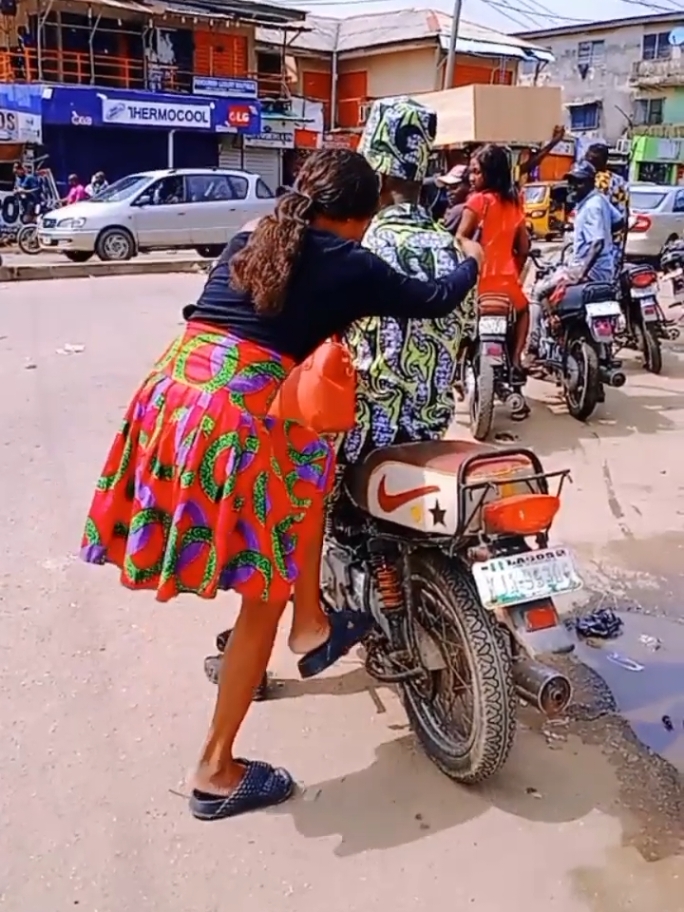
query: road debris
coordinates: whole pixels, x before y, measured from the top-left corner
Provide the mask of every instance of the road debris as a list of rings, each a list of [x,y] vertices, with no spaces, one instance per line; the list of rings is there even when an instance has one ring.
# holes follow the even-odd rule
[[[605,640],[617,638],[622,633],[623,621],[611,608],[598,608],[580,617],[569,618],[566,622],[567,627],[574,628],[579,637]]]
[[[85,351],[85,345],[79,344],[65,343],[63,347],[57,349],[56,353],[61,355],[70,354],[76,354],[81,353]]]

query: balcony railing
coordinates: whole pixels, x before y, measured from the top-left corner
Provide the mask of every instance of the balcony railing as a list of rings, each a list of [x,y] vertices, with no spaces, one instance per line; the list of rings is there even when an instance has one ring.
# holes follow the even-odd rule
[[[193,77],[198,76],[222,78],[252,78],[257,80],[259,97],[279,98],[288,97],[290,93],[285,78],[276,74],[248,73],[236,73],[231,76],[220,72],[196,72],[184,70],[177,66],[104,54],[91,54],[87,52],[58,51],[42,49],[39,66],[36,49],[32,48],[21,51],[0,51],[0,83],[51,83],[109,88],[146,90],[163,93],[191,94],[193,90]]]
[[[684,57],[664,60],[646,60],[638,61],[633,64],[630,81],[633,85],[652,86],[684,86]]]

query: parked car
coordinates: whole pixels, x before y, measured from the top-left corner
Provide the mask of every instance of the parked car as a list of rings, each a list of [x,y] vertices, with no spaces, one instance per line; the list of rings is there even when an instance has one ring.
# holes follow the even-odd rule
[[[659,260],[661,253],[667,242],[684,236],[684,187],[639,183],[630,185],[630,215],[626,249],[626,257],[633,260]]]
[[[201,255],[209,258],[218,256],[225,245],[244,223],[270,213],[274,206],[274,194],[259,175],[248,172],[217,169],[170,169],[133,174],[117,181],[96,198],[61,208],[41,218],[38,233],[41,249],[58,250],[73,261],[84,262],[96,253],[101,260],[127,260],[139,253],[155,249],[195,249]]]

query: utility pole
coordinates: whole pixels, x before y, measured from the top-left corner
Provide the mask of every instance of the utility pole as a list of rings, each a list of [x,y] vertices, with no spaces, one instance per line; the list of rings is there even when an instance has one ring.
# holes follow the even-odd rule
[[[454,6],[452,16],[452,22],[449,49],[446,63],[445,80],[444,88],[449,89],[453,86],[456,61],[456,45],[460,22],[462,7],[462,0],[454,0]]]

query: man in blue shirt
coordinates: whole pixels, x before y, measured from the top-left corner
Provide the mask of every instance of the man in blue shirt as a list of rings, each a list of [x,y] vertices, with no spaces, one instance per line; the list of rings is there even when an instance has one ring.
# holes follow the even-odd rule
[[[37,207],[40,200],[40,183],[38,177],[32,173],[28,173],[21,163],[16,162],[13,169],[14,177],[14,191],[20,203],[23,222],[32,221]]]
[[[590,162],[585,160],[576,164],[566,176],[568,182],[576,200],[573,247],[573,260],[584,267],[579,281],[602,282],[610,283],[616,280],[615,270],[616,260],[614,253],[614,232],[621,227],[624,220],[622,215],[603,193],[596,189],[596,170]]]

